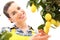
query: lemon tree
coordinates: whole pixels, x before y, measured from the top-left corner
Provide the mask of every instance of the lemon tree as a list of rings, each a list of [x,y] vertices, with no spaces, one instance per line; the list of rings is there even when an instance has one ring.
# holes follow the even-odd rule
[[[42,9],[40,13],[44,21],[45,26],[44,29],[44,30],[47,30],[48,29],[50,25],[49,26],[50,22],[49,24],[50,21],[52,25],[53,24],[57,26],[60,26],[60,0],[29,0],[27,4],[30,6],[34,3],[34,5],[38,8],[36,9],[40,8],[41,5]],[[37,26],[40,28],[42,26]],[[48,22],[48,26],[47,23],[46,22]],[[47,32],[47,33],[48,33],[49,32]],[[46,31],[45,31],[45,32],[46,32]]]

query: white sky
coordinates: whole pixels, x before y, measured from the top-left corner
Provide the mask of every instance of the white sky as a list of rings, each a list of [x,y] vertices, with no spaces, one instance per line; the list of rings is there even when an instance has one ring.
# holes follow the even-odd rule
[[[34,13],[31,12],[30,7],[26,8],[26,7],[28,0],[14,0],[18,5],[26,11],[27,15],[27,22],[26,23],[31,26],[36,30],[37,30],[38,25],[40,25],[44,23],[41,17],[40,12],[42,8],[39,9],[39,11],[37,11]],[[3,8],[5,4],[9,1],[12,1],[10,0],[0,0],[0,16],[1,14],[0,19],[0,28],[3,27],[11,26],[10,25],[11,23],[9,21],[5,16],[3,13]]]

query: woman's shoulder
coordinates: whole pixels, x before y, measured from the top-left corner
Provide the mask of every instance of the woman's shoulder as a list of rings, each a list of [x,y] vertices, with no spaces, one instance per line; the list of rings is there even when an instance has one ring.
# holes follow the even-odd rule
[[[1,32],[5,32],[6,31],[10,32],[11,31],[10,27],[2,27]]]

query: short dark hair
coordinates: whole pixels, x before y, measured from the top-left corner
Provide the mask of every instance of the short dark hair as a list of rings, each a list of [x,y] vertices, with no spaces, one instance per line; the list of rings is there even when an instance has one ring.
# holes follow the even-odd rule
[[[3,13],[9,18],[10,18],[9,14],[7,12],[8,9],[13,2],[14,4],[14,1],[11,1],[7,3],[6,4],[3,9]]]

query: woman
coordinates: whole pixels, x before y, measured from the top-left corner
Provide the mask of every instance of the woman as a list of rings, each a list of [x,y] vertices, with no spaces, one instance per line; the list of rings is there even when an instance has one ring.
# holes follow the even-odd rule
[[[25,37],[28,36],[30,37],[32,36],[32,31],[31,31],[29,26],[27,25],[25,21],[26,21],[27,18],[26,15],[25,11],[22,9],[20,9],[22,8],[18,6],[14,1],[11,1],[7,3],[4,7],[3,11],[4,13],[12,23],[15,23],[14,27],[15,25],[15,27],[10,30],[15,29],[16,30],[15,33],[20,35],[21,36],[25,36]],[[42,38],[37,34],[31,38],[30,40],[43,40],[47,40],[48,39],[48,35],[42,37]],[[26,39],[27,40],[29,40],[29,39],[28,37],[27,37],[28,39]],[[22,40],[21,37],[19,40],[21,39]],[[23,40],[25,40],[25,39],[23,38]],[[17,39],[12,39],[15,40]],[[37,35],[38,35],[38,36],[37,37]]]

